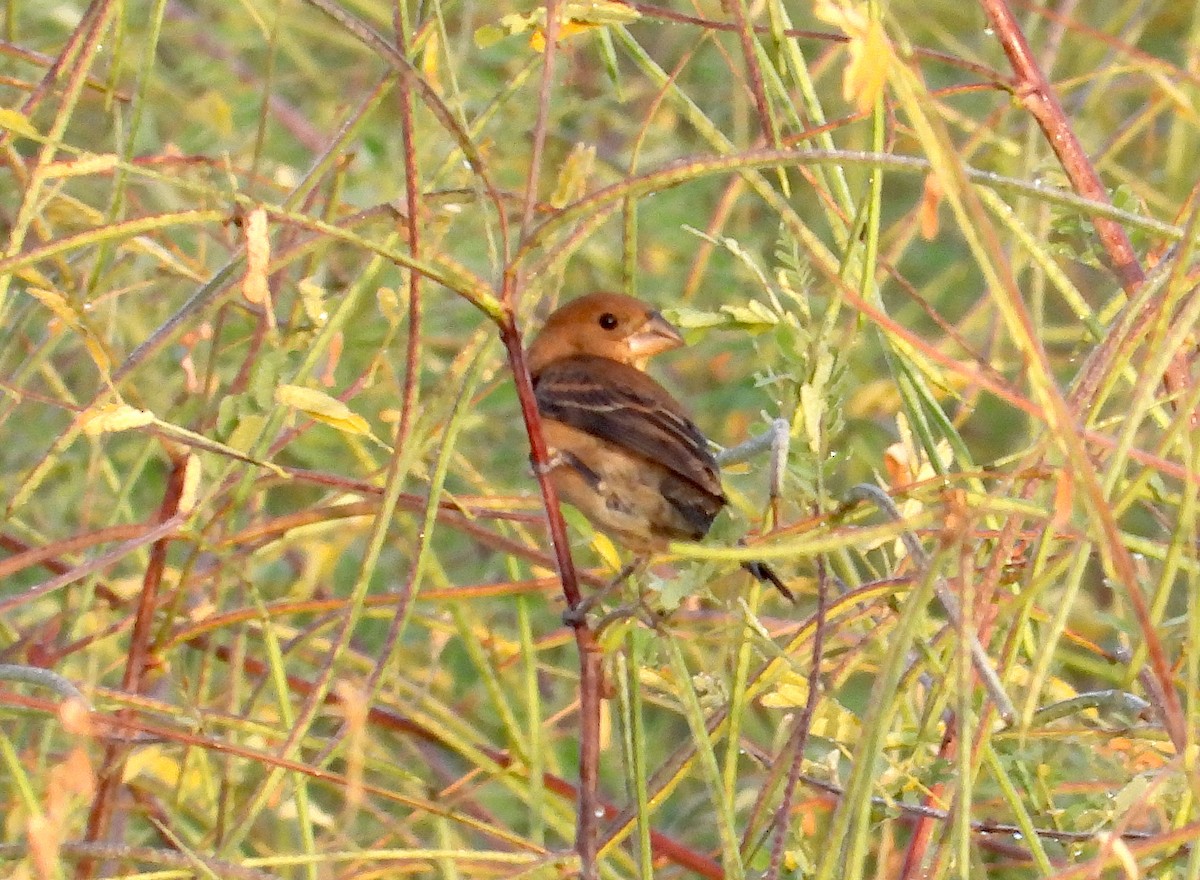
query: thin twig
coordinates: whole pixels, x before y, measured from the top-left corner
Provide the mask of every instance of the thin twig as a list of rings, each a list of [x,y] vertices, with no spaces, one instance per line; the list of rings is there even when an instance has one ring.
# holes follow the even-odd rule
[[[447,133],[451,135],[484,188],[495,210],[504,249],[508,247],[508,227],[501,196],[495,187],[479,152],[470,136],[432,86],[413,64],[386,39],[361,19],[354,16],[332,0],[306,0],[312,5],[327,15],[362,43],[373,50],[399,73],[409,78],[416,91]]]
[[[141,589],[128,649],[128,656],[122,680],[122,689],[131,694],[139,694],[143,688],[145,675],[150,665],[152,628],[155,617],[170,538],[168,533],[152,545]],[[88,843],[101,843],[108,831],[129,748],[127,744],[110,742],[106,747],[97,775],[98,783],[88,817],[85,839]],[[187,464],[186,456],[177,456],[174,460],[157,517],[163,524],[173,521],[180,515],[179,506],[183,494]],[[97,866],[94,860],[85,858],[79,864],[77,876],[86,880]]]
[[[935,592],[947,615],[955,626],[966,635],[967,646],[977,673],[1003,720],[1010,726],[1016,722],[1016,711],[1001,682],[986,651],[981,644],[974,630],[965,626],[957,598],[949,588],[943,577],[936,576],[934,584]],[[846,495],[846,504],[852,504],[865,500],[872,502],[893,522],[903,522],[903,517],[891,498],[877,486],[865,483],[854,486]],[[929,558],[915,536],[910,531],[903,531],[900,536],[911,558],[921,572],[929,566]]]
[[[62,856],[79,858],[79,871],[85,864],[98,860],[117,864],[134,862],[171,869],[184,875],[201,876],[201,869],[207,876],[225,878],[229,880],[274,880],[278,875],[224,860],[201,857],[197,854],[162,848],[75,841],[63,841],[57,844],[57,852]],[[0,844],[0,860],[23,858],[29,855],[30,845],[27,841],[10,844]]]
[[[1075,133],[1055,91],[1044,73],[1006,0],[979,0],[987,15],[1016,75],[1016,93],[1038,124],[1076,191],[1082,196],[1098,202],[1110,202],[1108,191]],[[1145,271],[1138,258],[1129,235],[1121,224],[1102,216],[1093,215],[1092,223],[1109,261],[1123,289],[1130,295],[1145,281]],[[1179,351],[1162,378],[1167,391],[1172,394],[1183,392],[1191,384],[1187,357]]]
[[[1107,204],[1110,200],[1107,190],[1074,132],[1053,88],[1040,67],[1015,16],[1005,0],[979,0],[1016,75],[1016,93],[1039,125],[1076,191],[1087,198]],[[1144,278],[1144,273],[1129,237],[1121,225],[1102,217],[1093,217],[1093,224],[1121,284],[1131,294]]]
[[[780,804],[777,810],[774,823],[775,838],[771,848],[770,864],[765,876],[769,880],[776,880],[780,875],[793,800],[803,767],[805,750],[821,688],[820,674],[824,643],[829,578],[824,557],[818,557],[816,561],[817,600],[812,649],[812,663],[805,705],[793,731],[785,752],[791,752],[792,759]]]
[[[64,677],[48,669],[37,667],[14,664],[0,664],[0,680],[26,683],[51,689],[65,700],[74,700],[90,710],[91,706],[84,696],[73,683]]]
[[[421,190],[418,175],[414,130],[412,91],[413,77],[400,77],[398,85],[398,101],[400,114],[402,147],[404,156],[406,220],[409,252],[414,259],[420,259]],[[409,441],[416,410],[419,386],[422,306],[420,273],[409,271],[408,331],[401,412],[395,443],[396,450],[405,449]],[[394,28],[397,52],[403,57],[408,56],[407,35],[401,4],[397,2],[394,9]]]
[[[42,583],[0,601],[0,613],[60,589],[119,562],[135,550],[147,544],[159,541],[175,532],[183,524],[185,516],[177,515],[150,527],[140,527],[144,530],[136,537],[124,542],[107,552]],[[31,555],[38,555],[39,551],[34,550]]]

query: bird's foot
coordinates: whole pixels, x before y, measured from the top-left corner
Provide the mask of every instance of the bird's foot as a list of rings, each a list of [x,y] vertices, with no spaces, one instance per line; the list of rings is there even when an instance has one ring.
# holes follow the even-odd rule
[[[545,462],[539,463],[531,457],[530,461],[532,473],[536,476],[545,476],[549,474],[557,468],[567,463],[567,459],[561,451],[557,450],[551,449]]]
[[[638,568],[640,562],[636,561],[624,566],[611,581],[598,591],[582,599],[573,606],[566,609],[562,615],[563,623],[569,627],[574,628],[585,625],[587,616],[592,610],[620,587]]]
[[[598,639],[610,625],[632,619],[636,619],[648,628],[661,633],[663,628],[663,623],[667,616],[665,612],[650,607],[643,599],[639,598],[637,602],[619,606],[603,615],[597,622],[593,630]]]
[[[579,603],[564,610],[561,617],[563,624],[570,628],[575,629],[585,625],[587,621],[588,612],[597,604],[592,600],[593,596],[581,600]]]

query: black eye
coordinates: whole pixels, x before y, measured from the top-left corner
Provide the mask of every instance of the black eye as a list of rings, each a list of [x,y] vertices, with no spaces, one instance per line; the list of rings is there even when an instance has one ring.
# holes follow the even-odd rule
[[[611,313],[604,313],[599,317],[598,322],[601,327],[606,330],[612,330],[616,328],[618,324],[618,320],[616,316]]]

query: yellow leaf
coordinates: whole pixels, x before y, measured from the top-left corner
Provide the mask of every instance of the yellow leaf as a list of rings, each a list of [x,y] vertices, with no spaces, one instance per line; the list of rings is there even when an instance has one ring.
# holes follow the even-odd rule
[[[310,278],[300,279],[297,285],[297,289],[301,304],[307,317],[312,324],[318,327],[324,326],[328,319],[328,314],[325,306],[326,290],[319,284]]]
[[[243,294],[248,302],[255,304],[261,304],[267,301],[269,294],[267,275],[270,259],[270,244],[267,232],[267,214],[261,207],[256,207],[245,217],[244,232],[246,243],[246,260],[247,266],[243,282]]]
[[[15,110],[6,108],[0,108],[0,128],[31,138],[39,138],[40,134],[26,116]]]
[[[488,24],[477,28],[474,34],[474,41],[477,48],[485,49],[499,42],[508,35],[503,28]]]
[[[809,688],[806,680],[795,677],[779,685],[774,691],[767,694],[761,700],[762,705],[767,708],[802,708],[807,704],[808,692]]]
[[[619,0],[579,0],[579,2],[568,2],[562,5],[564,19],[597,26],[632,24],[641,18],[641,13],[635,8]]]
[[[43,274],[36,267],[28,266],[16,271],[14,275],[28,285],[48,289],[50,288],[53,282]]]
[[[97,367],[106,378],[109,374],[111,369],[111,360],[107,351],[99,340],[94,337],[90,332],[85,331],[84,340],[85,347],[88,351]]]
[[[51,163],[44,168],[43,173],[46,178],[65,178],[78,177],[107,172],[116,167],[118,160],[116,154],[94,154],[85,156],[72,161]]]
[[[573,20],[563,21],[559,28],[558,39],[562,41],[598,27],[598,25]],[[530,47],[539,53],[544,51],[546,42],[544,29],[540,25],[532,33],[530,39]]]
[[[560,171],[554,192],[549,201],[554,208],[561,209],[584,193],[586,189],[587,180],[593,168],[596,152],[595,146],[577,143],[563,165]]]
[[[516,35],[540,26],[540,22],[544,22],[544,9],[527,15],[522,15],[515,13],[506,14],[500,20],[499,27],[507,32],[508,36]],[[540,19],[538,13],[541,13]]]
[[[611,25],[625,25],[639,20],[642,14],[630,5],[616,0],[581,0],[561,4],[559,8],[560,22],[558,37],[560,41],[590,30]],[[545,51],[546,18],[544,9],[539,9],[527,15],[509,14],[502,17],[498,27],[489,25],[479,28],[475,34],[476,44],[482,47],[497,41],[505,30],[509,36],[531,31],[530,46],[537,52]]]
[[[741,305],[728,304],[720,306],[720,311],[730,316],[737,327],[752,332],[761,332],[779,324],[779,317],[766,306],[756,300],[752,299]]]
[[[843,78],[843,94],[847,101],[853,103],[858,111],[865,114],[871,112],[886,87],[891,49],[881,24],[876,20],[871,20],[865,33],[858,37],[852,36],[849,45],[850,61]]]
[[[843,95],[861,114],[870,112],[881,95],[887,80],[888,70],[893,53],[892,48],[879,21],[870,17],[864,7],[849,0],[819,0],[814,6],[814,13],[820,20],[840,28],[849,38],[847,47],[850,59],[843,76]]]
[[[49,289],[31,286],[25,290],[54,314],[59,320],[73,331],[81,335],[85,347],[102,374],[107,377],[111,367],[111,359],[104,345],[84,322],[80,313],[76,308],[62,293]]]
[[[53,290],[37,287],[26,287],[27,292],[36,299],[59,319],[72,328],[79,329],[82,325],[79,314],[75,308],[71,305],[63,294]]]
[[[138,409],[124,403],[117,403],[103,406],[85,413],[82,427],[85,434],[92,437],[105,433],[113,433],[143,427],[156,421],[155,416],[150,411]]]
[[[123,781],[129,781],[139,777],[153,779],[173,785],[179,781],[180,763],[167,748],[160,744],[149,744],[136,750],[129,756],[123,769]]]
[[[439,93],[443,91],[439,76],[440,66],[440,40],[438,30],[431,30],[422,53],[420,65],[422,73],[433,89]]]
[[[227,439],[226,445],[239,452],[248,453],[261,436],[266,419],[262,416],[248,413],[240,416],[234,428]]]
[[[405,304],[402,300],[401,294],[395,288],[387,287],[380,287],[377,292],[377,303],[380,311],[391,327],[396,327],[402,319],[405,311]]]
[[[604,561],[606,565],[616,571],[620,571],[622,567],[620,556],[615,546],[607,536],[597,531],[592,538],[592,545],[596,552]]]
[[[178,508],[181,513],[188,514],[195,508],[201,474],[201,465],[198,457],[193,453],[189,453],[184,464],[184,478]]]
[[[215,134],[223,138],[228,137],[233,134],[233,113],[229,104],[218,90],[210,90],[198,98],[187,103],[188,115],[194,120],[210,127]]]
[[[800,389],[800,405],[803,413],[806,437],[810,448],[814,453],[819,453],[822,447],[822,434],[821,427],[825,411],[826,401],[821,395],[820,390],[812,384],[805,383]]]
[[[860,730],[860,720],[843,705],[824,695],[819,701],[813,717],[810,722],[810,730],[814,735],[841,742],[852,742],[858,737]],[[788,672],[776,687],[762,697],[761,704],[767,708],[798,710],[805,707],[808,699],[809,685],[808,678],[799,673]]]
[[[353,412],[345,403],[319,390],[293,385],[281,385],[276,389],[275,396],[276,401],[285,406],[301,411],[313,419],[345,433],[360,435],[370,435],[369,425],[364,418]]]

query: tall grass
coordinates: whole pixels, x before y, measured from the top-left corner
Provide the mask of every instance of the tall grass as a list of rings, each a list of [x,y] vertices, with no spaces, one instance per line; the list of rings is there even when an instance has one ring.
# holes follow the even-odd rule
[[[4,876],[451,877],[1200,877],[1195,752],[1200,633],[1197,545],[1195,206],[1200,15],[1187,4],[1004,2],[555,4],[556,9],[462,3],[43,3],[8,0],[0,46],[3,252],[0,256],[0,713],[0,862]],[[674,547],[632,588],[664,616],[567,629],[562,598],[604,584],[625,560],[571,510],[547,509],[530,458],[545,460],[520,349],[553,304],[603,286],[651,300],[684,329],[691,344],[655,367],[712,438],[730,448],[784,420],[787,442],[727,466],[731,513],[704,545]],[[760,590],[736,563],[768,558],[801,597],[794,609]]]

